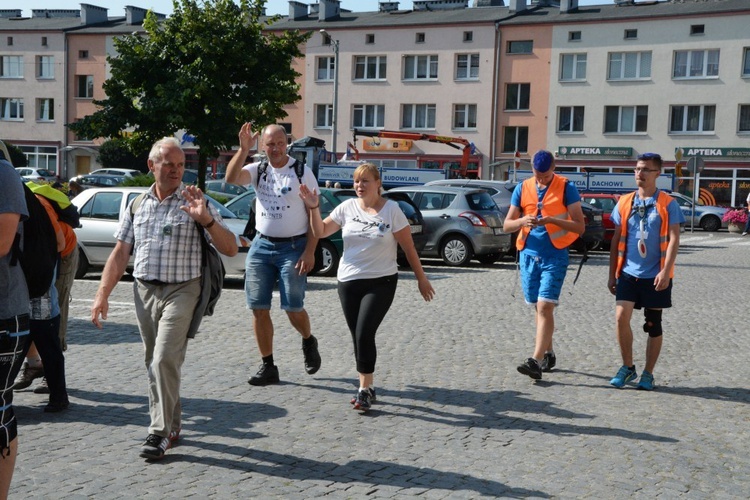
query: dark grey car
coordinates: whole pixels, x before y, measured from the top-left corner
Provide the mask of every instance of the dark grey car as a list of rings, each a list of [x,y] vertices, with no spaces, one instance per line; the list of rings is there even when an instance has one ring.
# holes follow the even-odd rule
[[[502,231],[504,218],[491,196],[483,189],[442,186],[423,186],[395,187],[388,192],[405,192],[414,201],[424,218],[424,231],[427,237],[424,249],[419,253],[422,257],[440,257],[446,264],[454,266],[464,265],[474,258],[483,263],[493,263],[506,253],[511,243],[511,235]]]

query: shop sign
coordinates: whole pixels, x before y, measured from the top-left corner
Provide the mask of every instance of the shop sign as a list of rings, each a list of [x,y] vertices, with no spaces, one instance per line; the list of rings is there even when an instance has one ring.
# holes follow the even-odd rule
[[[633,153],[633,147],[603,147],[581,146],[568,146],[566,147],[559,147],[557,154],[561,156],[595,156],[599,157],[603,156],[632,157]]]
[[[714,158],[728,158],[733,159],[737,158],[744,159],[750,159],[750,148],[702,148],[698,147],[690,148],[678,148],[675,149],[675,156],[681,155],[683,157],[694,157],[698,156]]]
[[[405,139],[394,139],[368,138],[363,141],[363,149],[366,151],[384,151],[408,152],[412,146],[412,141]]]

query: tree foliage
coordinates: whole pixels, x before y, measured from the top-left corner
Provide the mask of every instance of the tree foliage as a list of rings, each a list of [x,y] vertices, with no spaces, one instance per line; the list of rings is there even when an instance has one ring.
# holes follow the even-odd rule
[[[15,168],[26,167],[28,166],[28,160],[26,156],[20,148],[12,144],[5,142],[6,147],[12,164]]]
[[[125,139],[115,138],[104,142],[100,147],[98,151],[98,161],[104,168],[127,168],[140,170],[143,172],[147,172],[147,162],[149,150],[144,149],[135,154],[131,152],[129,144]]]
[[[94,101],[98,111],[68,126],[80,137],[123,138],[129,143],[131,151],[148,150],[156,140],[183,130],[194,136],[199,147],[199,167],[201,186],[206,170],[206,160],[237,143],[237,134],[242,123],[249,121],[262,125],[275,122],[286,114],[282,107],[298,100],[297,72],[291,66],[295,57],[302,57],[299,46],[311,35],[292,31],[277,35],[264,34],[261,16],[265,0],[173,0],[173,15],[159,22],[153,12],[149,12],[143,24],[146,35],[136,33],[115,39],[116,56],[108,58],[112,75],[103,85],[107,99]]]

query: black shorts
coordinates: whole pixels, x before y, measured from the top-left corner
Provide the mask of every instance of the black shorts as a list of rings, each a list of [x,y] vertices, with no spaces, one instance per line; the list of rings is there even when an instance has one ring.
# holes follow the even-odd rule
[[[623,272],[617,280],[616,293],[616,300],[634,302],[636,309],[646,308],[653,309],[666,309],[672,306],[671,300],[672,282],[671,278],[667,288],[661,291],[655,291],[654,278],[637,278],[628,274]]]

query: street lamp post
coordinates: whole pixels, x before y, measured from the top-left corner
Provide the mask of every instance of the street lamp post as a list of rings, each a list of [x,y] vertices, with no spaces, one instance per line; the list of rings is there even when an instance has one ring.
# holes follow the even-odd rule
[[[332,120],[332,139],[331,143],[332,151],[336,156],[337,146],[337,125],[338,103],[338,85],[339,63],[339,40],[335,40],[327,33],[325,29],[321,29],[320,32],[323,36],[329,38],[331,46],[334,53],[334,71],[333,84],[334,88],[333,95]]]

